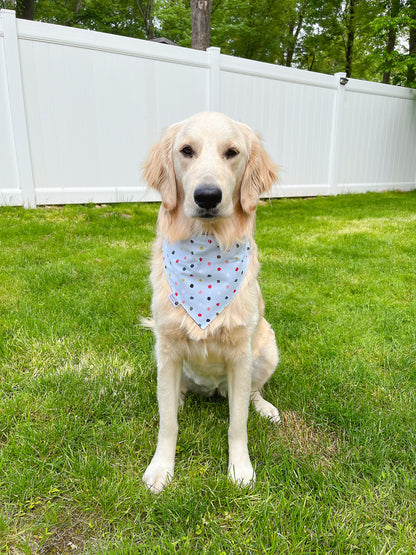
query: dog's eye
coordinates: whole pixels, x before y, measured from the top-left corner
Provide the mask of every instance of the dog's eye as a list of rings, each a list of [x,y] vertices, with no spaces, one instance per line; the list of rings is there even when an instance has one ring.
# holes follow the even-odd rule
[[[191,146],[187,145],[180,150],[180,152],[186,157],[191,158],[194,156],[194,152]]]
[[[237,149],[233,148],[229,148],[225,153],[225,157],[228,159],[230,159],[236,157],[238,154],[239,153]]]

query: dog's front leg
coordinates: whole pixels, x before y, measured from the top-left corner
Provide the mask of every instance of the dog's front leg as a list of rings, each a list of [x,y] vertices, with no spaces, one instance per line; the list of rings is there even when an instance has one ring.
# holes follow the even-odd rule
[[[242,486],[246,486],[255,481],[255,474],[249,457],[247,441],[247,427],[248,411],[251,387],[251,368],[252,358],[250,353],[246,352],[227,363],[230,422],[228,434],[229,444],[229,457],[228,474],[231,480]]]
[[[160,492],[173,476],[174,471],[175,455],[178,429],[177,416],[179,397],[179,393],[182,370],[182,360],[172,360],[167,356],[163,356],[160,351],[157,352],[158,364],[158,379],[157,394],[158,400],[160,421],[157,447],[151,462],[145,472],[143,479],[144,482],[154,494]]]

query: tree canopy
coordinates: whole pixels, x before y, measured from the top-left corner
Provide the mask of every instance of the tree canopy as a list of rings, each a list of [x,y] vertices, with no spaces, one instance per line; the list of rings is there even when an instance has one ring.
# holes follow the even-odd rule
[[[0,0],[0,7],[16,9],[18,16],[145,39],[165,37],[181,46],[203,48],[209,40],[211,45],[220,47],[223,53],[241,57],[326,73],[345,71],[348,76],[387,83],[416,87],[416,0],[279,0],[211,0],[203,2],[195,0]],[[195,9],[208,6],[210,12],[210,29],[202,42],[196,41]]]

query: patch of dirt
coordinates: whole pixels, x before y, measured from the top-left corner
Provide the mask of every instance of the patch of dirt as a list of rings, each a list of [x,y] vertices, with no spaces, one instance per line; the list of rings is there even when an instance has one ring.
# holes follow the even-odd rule
[[[341,440],[334,434],[330,433],[314,424],[306,422],[300,414],[294,411],[287,411],[281,415],[281,424],[276,427],[276,435],[287,447],[290,452],[297,458],[306,458],[312,462],[314,467],[328,467],[332,466],[334,459],[339,452],[341,447]]]
[[[76,526],[71,528],[54,529],[51,534],[43,544],[38,548],[37,553],[40,555],[64,555],[81,553],[85,544],[87,539]]]
[[[79,523],[63,524],[60,526],[56,526],[47,531],[47,537],[42,537],[39,533],[19,534],[17,543],[9,547],[8,553],[11,555],[23,555],[29,549],[31,553],[38,555],[81,555],[84,551],[86,544],[90,546],[96,543],[93,537],[91,536],[92,532],[84,521],[79,521]]]

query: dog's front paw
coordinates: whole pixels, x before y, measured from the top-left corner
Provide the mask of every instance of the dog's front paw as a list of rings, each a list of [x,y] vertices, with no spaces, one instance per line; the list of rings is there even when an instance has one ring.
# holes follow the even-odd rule
[[[231,480],[237,485],[241,487],[253,486],[256,480],[256,476],[253,468],[249,460],[248,463],[244,464],[239,463],[235,464],[230,462],[228,470],[228,475]]]
[[[160,493],[163,489],[171,480],[173,476],[173,467],[161,464],[155,463],[150,463],[143,476],[143,481],[152,493]]]

